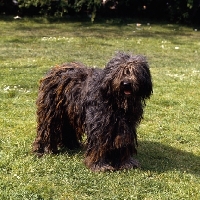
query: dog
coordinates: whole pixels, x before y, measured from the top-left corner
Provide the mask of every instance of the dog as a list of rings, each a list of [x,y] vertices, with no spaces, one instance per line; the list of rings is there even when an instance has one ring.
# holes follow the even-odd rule
[[[33,145],[33,152],[39,155],[47,153],[57,153],[61,148],[74,149],[81,147],[84,143],[85,151],[84,164],[93,171],[111,171],[135,168],[139,167],[139,162],[133,158],[137,151],[137,135],[136,130],[143,116],[146,99],[149,99],[153,92],[151,75],[148,63],[145,57],[141,55],[134,55],[130,53],[118,52],[107,64],[104,69],[90,68],[78,62],[66,63],[62,65],[53,67],[40,82],[38,97],[36,102],[37,108],[37,135]],[[82,138],[86,138],[84,142]]]

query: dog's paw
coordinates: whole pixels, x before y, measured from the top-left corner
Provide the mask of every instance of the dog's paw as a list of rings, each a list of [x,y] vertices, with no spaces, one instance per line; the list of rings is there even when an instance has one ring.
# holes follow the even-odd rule
[[[139,168],[140,168],[140,163],[136,160],[132,158],[129,159],[120,165],[119,170],[129,169],[134,168],[134,169]]]
[[[110,165],[106,163],[97,163],[93,164],[91,167],[90,165],[90,169],[94,172],[102,172],[111,171],[115,171],[115,168]]]

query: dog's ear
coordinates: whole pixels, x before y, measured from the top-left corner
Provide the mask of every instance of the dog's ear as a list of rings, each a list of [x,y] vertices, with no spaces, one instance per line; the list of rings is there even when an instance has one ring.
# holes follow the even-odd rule
[[[153,87],[151,74],[149,68],[149,66],[148,65],[144,65],[143,67],[143,71],[140,73],[142,74],[141,78],[140,82],[141,80],[141,93],[140,95],[145,99],[150,97],[153,92]]]
[[[101,83],[100,89],[102,96],[107,97],[111,95],[111,85],[110,81],[105,82],[107,83],[103,82],[102,81],[102,85]]]

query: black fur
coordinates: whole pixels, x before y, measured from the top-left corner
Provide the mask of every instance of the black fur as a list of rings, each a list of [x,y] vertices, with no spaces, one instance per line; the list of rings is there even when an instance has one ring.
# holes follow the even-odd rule
[[[87,167],[94,171],[100,171],[126,169],[134,167],[138,167],[138,162],[131,157],[136,154],[137,138],[136,129],[142,118],[145,101],[152,93],[152,82],[148,64],[144,56],[139,55],[135,55],[119,52],[108,63],[104,69],[87,68],[83,64],[77,63],[70,63],[55,67],[41,80],[37,102],[37,111],[38,121],[37,136],[33,145],[33,151],[39,154],[48,153],[56,153],[58,148],[65,147],[71,149],[79,147],[82,142],[82,137],[85,133],[87,137],[86,142],[85,163]]]

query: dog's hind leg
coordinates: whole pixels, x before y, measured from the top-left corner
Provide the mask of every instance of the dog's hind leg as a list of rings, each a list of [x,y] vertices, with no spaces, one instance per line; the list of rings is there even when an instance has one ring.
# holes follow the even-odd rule
[[[41,155],[45,153],[57,153],[58,149],[57,150],[58,142],[58,130],[55,123],[56,120],[54,118],[50,118],[47,122],[39,113],[38,115],[38,119],[37,134],[36,138],[33,144],[33,152],[40,156]]]
[[[74,129],[67,118],[63,118],[57,117],[54,114],[54,117],[50,118],[48,122],[38,120],[37,136],[33,144],[33,150],[36,154],[41,155],[45,153],[56,153],[58,152],[58,148],[66,148],[72,150],[80,147],[80,143],[78,138]]]

